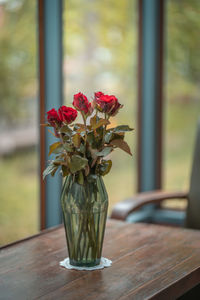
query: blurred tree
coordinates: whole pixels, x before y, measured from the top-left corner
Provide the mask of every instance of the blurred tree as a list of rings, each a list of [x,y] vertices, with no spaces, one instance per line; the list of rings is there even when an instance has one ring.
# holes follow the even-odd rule
[[[35,97],[36,85],[36,7],[37,1],[25,0],[15,0],[11,1],[0,1],[0,14],[1,18],[0,27],[0,98],[1,107],[0,112],[1,124],[3,119],[7,123],[14,123],[22,119],[27,118],[27,99]]]
[[[66,0],[64,11],[64,20],[65,28],[64,43],[66,58],[76,58],[81,55],[87,63],[80,72],[80,79],[83,80],[83,84],[91,89],[91,81],[97,86],[103,79],[112,84],[121,88],[120,94],[127,94],[127,100],[131,100],[129,95],[135,94],[137,79],[137,56],[133,56],[133,49],[137,49],[137,33],[138,29],[135,20],[137,20],[137,1],[129,0],[103,0],[99,1],[89,0]],[[26,106],[27,98],[35,97],[36,75],[36,55],[37,51],[36,44],[36,7],[37,1],[25,0],[0,1],[0,98],[1,103],[0,118],[11,122],[23,118],[27,112]],[[170,98],[175,99],[179,98],[184,99],[196,99],[200,73],[199,38],[200,20],[199,16],[200,10],[200,0],[168,0],[167,11],[169,18],[168,23],[168,48],[167,61],[170,78],[168,77]]]
[[[75,67],[68,71],[68,82],[75,77],[79,85],[79,89],[83,89],[86,92],[100,88],[104,88],[106,92],[113,92],[117,91],[119,98],[126,103],[133,102],[133,95],[135,95],[137,80],[136,76],[137,70],[137,12],[137,1],[129,0],[122,1],[108,0],[96,1],[88,0],[84,1],[84,6],[82,0],[65,0],[64,21],[64,52],[66,56],[66,64],[68,65],[69,60],[74,60],[74,67],[79,60],[79,70]],[[69,91],[69,83],[68,86],[68,98],[72,96]],[[123,98],[126,94],[126,99]]]
[[[200,28],[200,0],[168,0],[167,10],[168,20],[167,44],[168,48],[167,59],[167,68],[170,75],[168,79],[169,97],[171,101],[186,101],[197,100],[199,97],[200,64],[200,54],[199,56],[200,42],[199,34]]]

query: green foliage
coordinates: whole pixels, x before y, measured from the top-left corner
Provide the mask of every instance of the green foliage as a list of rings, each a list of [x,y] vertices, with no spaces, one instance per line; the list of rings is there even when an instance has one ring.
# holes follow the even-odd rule
[[[67,152],[73,152],[73,145],[69,143],[65,143],[64,142],[63,147]]]
[[[0,46],[0,94],[1,104],[0,115],[1,119],[6,120],[9,124],[20,119],[27,118],[27,100],[31,98],[35,98],[36,96],[37,53],[36,34],[36,1],[32,1],[18,0],[13,7],[9,1],[5,1],[5,3],[1,5],[1,11]]]
[[[67,135],[71,136],[73,131],[72,131],[71,127],[70,129],[68,125],[65,125],[60,128],[60,133],[65,133]]]
[[[71,158],[69,165],[70,170],[73,174],[80,170],[85,168],[88,163],[88,160],[87,159],[82,157],[78,155],[73,155]]]
[[[116,126],[107,130],[107,125],[110,124],[109,118],[111,117],[108,113],[104,113],[104,119],[96,115],[99,114],[98,108],[94,108],[94,116],[86,116],[81,113],[83,120],[83,124],[80,123],[68,125],[62,122],[51,125],[54,129],[56,136],[60,136],[60,142],[56,142],[50,146],[49,155],[53,153],[57,155],[44,172],[44,177],[49,174],[53,176],[59,167],[61,167],[63,176],[67,176],[69,174],[74,174],[74,180],[80,184],[83,184],[86,177],[97,174],[102,176],[108,174],[112,166],[111,160],[104,160],[103,158],[109,155],[117,147],[123,150],[129,154],[131,154],[130,148],[124,140],[125,133],[132,130],[129,126],[125,125]],[[107,105],[106,101],[103,105]],[[90,122],[90,126],[86,124]],[[94,103],[90,104],[94,106]]]
[[[100,164],[98,165],[97,172],[102,176],[103,176],[109,173],[110,170],[112,166],[112,161],[110,160],[102,160]]]
[[[100,118],[96,124],[92,126],[92,129],[95,130],[102,126],[103,125],[107,125],[111,123],[109,121],[102,118],[101,119]]]
[[[121,125],[116,127],[113,129],[114,134],[115,133],[119,133],[126,132],[134,130],[127,125]]]
[[[105,147],[102,151],[94,153],[96,154],[96,156],[104,157],[110,154],[113,149],[112,147]]]
[[[197,88],[199,84],[200,68],[200,58],[199,54],[200,42],[199,36],[200,26],[200,1],[196,0],[185,0],[179,1],[169,0],[166,7],[168,20],[167,21],[167,63],[166,67],[170,76],[168,77],[169,95],[172,101],[195,100],[199,98]]]
[[[51,162],[44,171],[43,174],[43,178],[44,180],[46,176],[50,174],[52,174],[52,176],[53,176],[58,168],[58,166],[57,166],[52,162]]]

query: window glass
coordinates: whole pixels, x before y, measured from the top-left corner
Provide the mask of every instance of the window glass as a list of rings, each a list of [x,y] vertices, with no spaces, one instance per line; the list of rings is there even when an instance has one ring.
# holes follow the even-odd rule
[[[136,76],[137,66],[137,21],[138,13],[136,0],[103,0],[99,1],[95,0],[65,0],[64,23],[64,78],[65,100],[68,105],[72,103],[73,99],[73,95],[80,91],[87,95],[92,101],[94,91],[101,91],[107,94],[114,94],[124,106],[120,112],[113,120],[113,125],[124,124],[128,124],[132,127],[136,127],[136,92],[137,80]],[[135,172],[136,150],[135,133],[127,133],[126,140],[129,144],[133,153],[133,159],[124,152],[118,149],[112,154],[113,166],[111,172],[107,175],[104,178],[110,201],[110,209],[117,202],[133,194],[136,184]]]
[[[199,53],[200,45],[199,33],[200,29],[200,0],[184,0],[180,1],[168,0],[166,8],[167,10],[167,35],[166,68],[167,72],[166,81],[166,100],[165,131],[165,164],[164,168],[165,184],[165,189],[178,190],[188,189],[189,183],[193,151],[196,131],[197,121],[200,115],[200,102],[199,89],[200,67],[200,57]]]
[[[36,148],[38,143],[37,114],[37,76],[36,67],[37,63],[36,58],[36,8],[37,1],[27,0],[15,0],[11,1],[1,0],[0,5],[0,99],[1,106],[0,113],[0,221],[0,244],[2,245],[28,236],[38,231],[38,217],[39,213],[38,208],[38,157]]]

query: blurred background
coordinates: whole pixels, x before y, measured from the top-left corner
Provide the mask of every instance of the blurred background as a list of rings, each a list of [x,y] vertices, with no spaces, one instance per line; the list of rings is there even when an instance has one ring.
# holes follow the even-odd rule
[[[40,210],[39,187],[39,120],[38,113],[39,109],[38,86],[38,24],[37,1],[27,0],[0,0],[0,143],[0,241],[1,245],[26,237],[39,231]],[[118,149],[113,155],[113,171],[104,177],[110,200],[110,209],[117,202],[133,194],[137,189],[137,136],[138,54],[138,0],[63,0],[63,53],[64,103],[68,105],[72,103],[73,95],[80,91],[92,99],[93,91],[100,91],[110,94],[115,94],[124,107],[122,111],[112,121],[116,124],[128,124],[135,129],[134,134],[126,134],[133,153],[133,159]],[[164,89],[163,168],[163,188],[170,190],[182,190],[188,188],[196,125],[200,109],[200,63],[199,46],[200,18],[200,0],[166,0],[165,7]],[[185,206],[184,202],[180,205]]]

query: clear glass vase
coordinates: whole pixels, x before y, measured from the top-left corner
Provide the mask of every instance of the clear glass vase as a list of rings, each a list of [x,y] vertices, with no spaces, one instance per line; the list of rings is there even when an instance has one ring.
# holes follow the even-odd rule
[[[107,217],[108,201],[108,197],[102,177],[98,176],[91,180],[85,178],[84,184],[80,184],[75,181],[75,177],[73,175],[69,175],[66,179],[62,189],[61,202],[68,249],[70,264],[76,266],[84,266],[91,267],[100,264],[103,243],[106,219]]]

